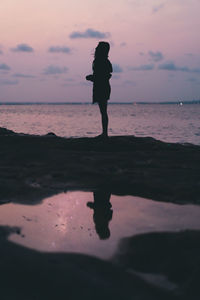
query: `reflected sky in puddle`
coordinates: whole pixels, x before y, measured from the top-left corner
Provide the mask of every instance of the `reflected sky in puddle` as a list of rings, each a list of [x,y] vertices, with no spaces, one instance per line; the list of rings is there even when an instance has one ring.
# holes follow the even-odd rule
[[[60,194],[46,199],[39,205],[32,206],[16,204],[5,204],[0,207],[0,225],[17,226],[21,228],[21,235],[12,234],[9,239],[22,245],[42,251],[59,252],[67,252],[82,253],[108,259],[115,253],[120,239],[142,233],[164,231],[176,231],[188,229],[200,229],[200,206],[188,205],[183,206],[166,203],[157,202],[137,197],[129,196],[117,196],[106,193],[76,192],[69,192]]]

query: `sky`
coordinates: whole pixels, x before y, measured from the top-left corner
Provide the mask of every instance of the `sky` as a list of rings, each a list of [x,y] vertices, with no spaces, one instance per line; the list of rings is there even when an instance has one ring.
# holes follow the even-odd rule
[[[92,64],[94,50],[99,41],[108,41],[111,46],[109,58],[113,66],[113,74],[110,82],[112,87],[111,102],[142,102],[183,101],[200,99],[200,40],[199,36],[200,20],[200,0],[68,0],[0,0],[0,102],[91,102],[92,96],[92,83],[85,81],[85,76],[92,73]]]

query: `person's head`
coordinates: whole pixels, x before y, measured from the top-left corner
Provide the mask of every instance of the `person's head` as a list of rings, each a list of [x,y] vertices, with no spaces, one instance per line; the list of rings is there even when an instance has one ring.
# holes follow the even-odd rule
[[[105,226],[102,226],[102,224],[94,224],[96,225],[95,228],[97,233],[99,237],[99,239],[104,240],[109,239],[110,235],[110,230],[107,223]]]
[[[99,41],[99,43],[95,49],[95,55],[94,53],[95,58],[103,58],[103,59],[108,57],[109,49],[110,51],[110,46],[108,42],[101,41],[100,43]]]

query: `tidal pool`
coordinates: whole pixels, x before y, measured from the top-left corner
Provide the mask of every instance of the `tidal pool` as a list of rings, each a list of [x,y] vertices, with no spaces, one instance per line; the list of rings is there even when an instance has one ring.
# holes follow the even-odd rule
[[[189,229],[200,229],[200,207],[193,205],[177,205],[169,203],[157,202],[147,199],[131,196],[121,196],[111,195],[105,192],[98,192],[94,193],[90,192],[74,191],[72,192],[62,193],[55,196],[44,199],[42,203],[38,205],[24,205],[8,203],[0,206],[0,225],[6,226],[15,226],[21,229],[20,234],[14,233],[10,235],[9,240],[27,247],[47,252],[69,252],[86,254],[96,256],[100,258],[109,259],[114,255],[122,238],[150,232],[162,232],[167,231],[174,232]]]

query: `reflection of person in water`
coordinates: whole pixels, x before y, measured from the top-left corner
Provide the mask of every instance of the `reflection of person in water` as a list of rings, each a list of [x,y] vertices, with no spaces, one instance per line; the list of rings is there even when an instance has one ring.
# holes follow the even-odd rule
[[[111,194],[110,192],[102,191],[97,191],[93,193],[94,197],[94,202],[89,202],[88,201],[87,206],[94,210],[93,219],[95,224],[95,228],[97,233],[98,234],[100,239],[107,239],[110,237],[109,222],[111,221],[113,212],[111,203],[110,202],[110,198]]]
[[[89,75],[86,76],[86,80],[92,81],[93,83],[93,103],[98,103],[101,115],[102,121],[102,134],[98,137],[103,138],[107,138],[108,136],[108,122],[107,105],[107,101],[108,101],[110,97],[111,89],[109,81],[112,75],[111,74],[113,70],[112,65],[108,59],[108,55],[110,48],[109,42],[105,42],[101,41],[98,45],[95,50],[93,65],[93,74]]]

